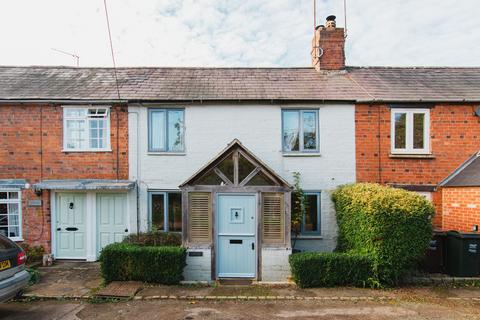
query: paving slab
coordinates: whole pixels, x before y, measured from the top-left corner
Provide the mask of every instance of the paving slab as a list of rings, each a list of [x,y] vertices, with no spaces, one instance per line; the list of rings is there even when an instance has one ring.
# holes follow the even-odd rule
[[[103,280],[100,275],[100,267],[99,263],[93,262],[56,262],[55,265],[48,267],[39,267],[38,270],[40,273],[40,281],[36,284],[27,288],[24,292],[31,296],[62,297],[81,297],[88,296],[102,284]]]

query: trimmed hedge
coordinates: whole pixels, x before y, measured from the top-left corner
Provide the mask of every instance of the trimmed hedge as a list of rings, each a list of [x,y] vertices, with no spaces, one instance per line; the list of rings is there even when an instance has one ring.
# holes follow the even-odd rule
[[[165,284],[176,284],[183,280],[183,270],[186,265],[186,249],[181,247],[164,247],[142,246],[125,243],[115,243],[107,246],[102,250],[100,257],[102,276],[107,283],[114,281],[140,281]]]
[[[361,183],[342,186],[335,191],[332,197],[335,205],[339,230],[338,251],[367,255],[373,259],[376,279],[381,285],[391,286],[397,284],[405,273],[412,267],[424,256],[432,235],[432,227],[431,220],[434,214],[434,209],[431,203],[423,197],[415,193],[399,189],[368,183]]]
[[[353,286],[359,287],[372,286],[373,272],[373,262],[370,257],[355,254],[341,253],[328,253],[306,252],[290,255],[289,261],[293,278],[297,285],[302,288],[313,287]]]
[[[130,243],[139,245],[144,246],[181,246],[182,242],[181,233],[169,232],[152,231],[148,232],[128,235],[123,241],[125,243]]]

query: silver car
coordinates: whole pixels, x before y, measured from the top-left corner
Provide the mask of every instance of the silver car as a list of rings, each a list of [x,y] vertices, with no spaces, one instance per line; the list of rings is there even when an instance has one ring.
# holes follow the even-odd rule
[[[4,236],[0,235],[0,302],[4,302],[18,295],[25,286],[27,286],[30,278],[29,272],[25,269],[26,255],[23,249],[14,242]]]

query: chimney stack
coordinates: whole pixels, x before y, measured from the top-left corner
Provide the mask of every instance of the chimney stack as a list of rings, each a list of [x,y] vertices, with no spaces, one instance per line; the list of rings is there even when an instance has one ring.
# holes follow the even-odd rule
[[[341,70],[345,69],[345,52],[344,54],[345,39],[344,28],[337,28],[335,19],[337,18],[333,15],[331,15],[326,18],[326,26],[320,25],[315,28],[315,33],[312,42],[312,48],[311,52],[312,60],[312,65],[317,71],[326,70]]]

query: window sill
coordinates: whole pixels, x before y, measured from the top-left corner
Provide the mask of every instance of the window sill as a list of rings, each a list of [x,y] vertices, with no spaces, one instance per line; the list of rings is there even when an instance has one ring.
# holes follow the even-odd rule
[[[23,238],[17,237],[9,237],[9,239],[15,242],[23,242],[24,240]]]
[[[147,155],[156,156],[186,156],[186,153],[184,152],[147,152]]]
[[[282,153],[283,157],[321,157],[321,154],[319,153]]]
[[[60,152],[67,153],[105,153],[112,152],[112,149],[88,149],[78,150],[62,149],[62,151]]]
[[[322,240],[323,238],[323,236],[321,235],[299,235],[297,238],[297,240]],[[294,238],[291,239],[294,240]]]
[[[434,154],[412,154],[404,153],[406,154],[400,153],[390,153],[389,156],[390,158],[394,158],[415,159],[434,159],[436,158]]]

